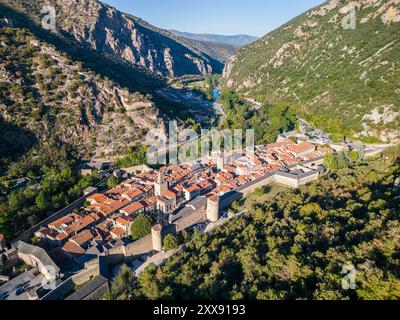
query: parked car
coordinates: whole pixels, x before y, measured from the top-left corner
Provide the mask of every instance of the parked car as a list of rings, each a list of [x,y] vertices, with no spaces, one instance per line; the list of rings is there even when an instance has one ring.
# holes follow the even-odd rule
[[[204,230],[207,226],[207,224],[205,223],[199,223],[201,224],[197,224],[195,227],[194,225],[194,229],[198,230],[200,232],[204,231]]]
[[[8,293],[6,292],[2,292],[4,293],[0,293],[0,301],[4,300],[8,297]]]
[[[14,290],[14,294],[18,296],[24,293],[25,291],[25,285],[19,285],[21,286],[17,286]]]

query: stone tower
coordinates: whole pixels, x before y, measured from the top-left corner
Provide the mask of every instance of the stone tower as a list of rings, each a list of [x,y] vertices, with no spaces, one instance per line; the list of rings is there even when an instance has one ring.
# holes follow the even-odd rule
[[[217,169],[220,171],[224,171],[225,163],[224,155],[222,154],[220,154],[217,159]]]
[[[163,228],[161,224],[156,224],[158,225],[153,226],[151,230],[152,240],[152,246],[154,251],[160,252],[163,250],[162,235],[162,230]]]
[[[207,200],[207,219],[212,222],[217,222],[219,219],[219,212],[220,200],[219,196],[214,195],[214,196],[209,197]]]
[[[164,192],[168,190],[168,185],[164,178],[164,174],[161,169],[158,174],[157,179],[154,186],[155,186],[155,195],[161,197]]]

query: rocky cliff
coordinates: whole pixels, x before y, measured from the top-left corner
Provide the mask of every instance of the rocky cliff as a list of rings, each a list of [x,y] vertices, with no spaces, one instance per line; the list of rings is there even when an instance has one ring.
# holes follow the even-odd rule
[[[57,32],[73,38],[83,45],[118,60],[122,60],[132,65],[145,70],[157,76],[166,77],[180,76],[188,74],[196,74],[205,75],[222,72],[223,64],[179,39],[169,32],[155,27],[136,17],[121,12],[96,0],[34,0],[29,2],[20,0],[0,0],[4,3],[40,22],[44,15],[40,11],[48,5],[55,7]]]
[[[315,125],[328,131],[340,139],[344,136],[351,136],[369,141],[395,142],[400,140],[400,99],[400,0],[362,0],[352,1],[330,0],[296,18],[252,44],[240,50],[226,65],[223,77],[226,85],[240,92],[244,95],[271,102],[282,101],[296,107],[298,113]]]
[[[23,150],[28,143],[25,138],[30,136],[34,137],[36,147],[31,151],[37,151],[53,138],[75,148],[81,156],[97,158],[123,153],[126,148],[141,141],[147,130],[162,126],[158,110],[148,96],[123,88],[111,80],[83,67],[82,63],[73,61],[68,54],[58,51],[54,46],[39,39],[26,29],[10,28],[0,28],[0,120],[9,126],[2,126],[2,143],[6,142],[11,147]]]

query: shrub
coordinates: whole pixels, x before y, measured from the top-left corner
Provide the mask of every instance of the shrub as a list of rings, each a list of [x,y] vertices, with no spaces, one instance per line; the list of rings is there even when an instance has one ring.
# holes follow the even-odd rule
[[[142,214],[140,214],[132,224],[131,231],[132,235],[132,239],[135,241],[144,237],[151,233],[152,221],[152,220],[149,216]]]

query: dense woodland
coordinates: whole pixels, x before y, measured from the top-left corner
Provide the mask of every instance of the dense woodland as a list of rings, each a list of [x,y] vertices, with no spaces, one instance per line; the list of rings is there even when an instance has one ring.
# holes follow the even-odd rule
[[[111,298],[116,299],[206,299],[355,299],[400,299],[400,188],[394,183],[400,174],[400,148],[393,148],[378,159],[353,162],[348,158],[346,168],[336,164],[336,170],[318,181],[296,190],[284,191],[271,201],[254,205],[251,211],[221,227],[212,235],[195,235],[193,241],[187,244],[187,249],[170,258],[162,267],[151,266],[143,273],[138,281],[134,281],[128,269],[118,276],[111,289]],[[342,289],[343,267],[353,265],[357,271],[355,291]],[[241,203],[237,203],[231,210],[240,210]],[[123,276],[126,282],[118,281]]]
[[[224,111],[227,117],[223,119],[222,126],[223,129],[254,129],[255,133],[255,140],[256,144],[266,144],[275,142],[279,133],[287,132],[294,129],[295,125],[296,117],[291,108],[285,104],[279,103],[275,105],[265,104],[258,110],[255,110],[248,102],[244,101],[234,92],[228,89],[223,89],[220,99],[224,106]]]
[[[386,130],[392,132],[392,136],[387,136],[388,140],[398,136],[399,119],[399,94],[398,85],[400,77],[399,67],[400,55],[400,45],[398,41],[400,34],[399,19],[384,23],[390,10],[399,12],[399,4],[388,0],[376,2],[356,0],[350,2],[357,6],[357,28],[345,31],[341,26],[342,13],[346,11],[349,1],[332,1],[332,6],[323,4],[293,19],[250,45],[240,49],[234,58],[228,64],[224,78],[225,84],[230,84],[231,89],[261,101],[267,101],[274,104],[280,101],[297,106],[297,113],[313,125],[331,134],[336,141],[343,141],[343,137],[350,137],[362,132],[363,140],[368,143],[379,142],[382,133]],[[378,112],[381,116],[374,121],[367,117],[372,112]],[[388,117],[389,110],[394,116]]]
[[[101,176],[96,174],[89,176],[82,177],[75,171],[73,171],[73,166],[65,161],[60,161],[51,168],[45,169],[43,176],[40,177],[40,182],[36,183],[29,182],[26,187],[8,193],[8,189],[3,183],[2,190],[4,193],[0,202],[0,233],[4,234],[8,240],[38,223],[42,220],[71,203],[83,195],[82,191],[86,188],[100,182]]]
[[[100,181],[101,176],[81,177],[77,171],[82,159],[88,159],[92,153],[87,151],[98,143],[107,145],[107,138],[114,143],[132,130],[131,141],[143,136],[145,130],[137,127],[132,119],[141,114],[130,115],[119,102],[120,98],[111,92],[120,87],[109,79],[84,67],[82,62],[74,60],[69,54],[56,50],[59,43],[44,42],[34,34],[35,29],[9,28],[0,28],[0,35],[0,181],[0,232],[9,240],[45,218],[50,214],[66,206],[81,196],[83,189]],[[144,163],[145,149],[132,147],[120,163],[127,166]],[[136,92],[132,94],[128,89],[124,89],[130,103],[140,100],[147,101],[145,97]],[[100,126],[105,125],[111,128],[102,134]],[[120,139],[127,149],[126,139]],[[103,101],[102,106],[98,109],[99,100]],[[109,89],[109,94],[100,91]],[[18,184],[18,180],[24,180],[23,184]]]

